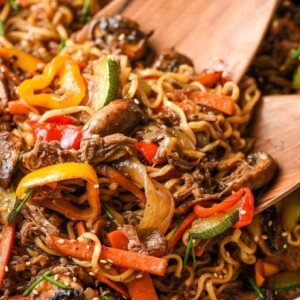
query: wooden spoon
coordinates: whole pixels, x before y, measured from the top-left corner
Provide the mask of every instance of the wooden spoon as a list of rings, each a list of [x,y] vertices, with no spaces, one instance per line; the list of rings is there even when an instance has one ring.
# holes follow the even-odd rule
[[[231,0],[188,0],[166,0],[162,1],[154,0],[115,0],[97,14],[97,16],[120,14],[126,16],[137,21],[144,32],[155,31],[150,40],[155,49],[160,50],[168,49],[173,47],[180,52],[188,56],[194,61],[195,67],[198,72],[206,68],[211,68],[222,58],[234,81],[238,82],[242,77],[255,54],[263,37],[277,4],[277,0],[253,0],[249,1]],[[264,98],[256,114],[252,129],[252,135],[258,139],[254,149],[268,152],[275,158],[279,166],[278,175],[272,187],[258,200],[256,212],[259,212],[271,206],[300,186],[300,96],[271,96]],[[89,24],[73,37],[76,41],[81,42],[88,39]]]
[[[150,44],[157,50],[164,50],[173,48],[192,59],[197,72],[212,68],[222,59],[225,63],[226,67],[234,81],[238,82],[245,73],[257,50],[264,35],[277,4],[277,0],[254,0],[248,1],[230,0],[137,0],[114,0],[100,11],[95,17],[106,15],[113,15],[121,13],[122,15],[138,22],[142,31],[147,32],[155,31],[150,39]],[[75,35],[75,40],[81,42],[88,39],[89,25]]]

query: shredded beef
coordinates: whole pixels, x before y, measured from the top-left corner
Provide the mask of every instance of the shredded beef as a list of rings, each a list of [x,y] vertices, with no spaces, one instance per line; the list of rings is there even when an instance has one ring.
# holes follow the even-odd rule
[[[73,150],[65,150],[61,148],[58,141],[51,141],[50,143],[44,143],[38,142],[31,151],[27,152],[23,157],[23,165],[28,169],[32,171],[38,169],[51,165],[67,162],[78,162],[79,160],[77,156],[77,151]]]
[[[22,145],[21,139],[13,134],[8,132],[0,132],[0,186],[6,189],[9,185],[17,164],[21,149]]]
[[[124,225],[121,229],[123,233],[129,240],[128,246],[128,250],[131,251],[147,255],[150,255],[160,257],[164,255],[166,253],[167,249],[167,242],[164,236],[160,234],[157,230],[155,230],[142,241],[141,241],[139,236],[138,235],[136,227],[131,225]]]

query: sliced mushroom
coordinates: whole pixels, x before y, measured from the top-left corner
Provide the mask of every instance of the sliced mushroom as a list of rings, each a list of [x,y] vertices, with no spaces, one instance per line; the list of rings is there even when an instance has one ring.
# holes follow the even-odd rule
[[[255,190],[260,188],[264,186],[272,180],[275,175],[277,168],[276,164],[273,158],[268,154],[264,152],[260,152],[249,155],[247,158],[247,161],[242,162],[236,169],[227,176],[222,178],[218,182],[218,190],[224,194],[228,194],[232,192],[232,191],[236,191],[245,186],[248,186],[251,190]]]

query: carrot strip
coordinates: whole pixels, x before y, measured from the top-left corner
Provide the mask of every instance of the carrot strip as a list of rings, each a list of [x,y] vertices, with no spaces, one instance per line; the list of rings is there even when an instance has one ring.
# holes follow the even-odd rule
[[[198,246],[194,247],[194,252],[196,257],[202,257],[205,251],[205,247],[201,247]]]
[[[15,228],[16,224],[14,222],[13,224],[5,225],[3,227],[1,240],[0,247],[0,289],[1,289],[4,277],[5,277],[6,271],[5,269],[9,262],[10,257],[13,245],[14,238],[15,234]]]
[[[186,230],[190,227],[192,223],[197,217],[195,213],[193,212],[185,218],[182,222],[177,230],[174,235],[174,228],[166,237],[166,238],[168,241],[168,249],[170,249],[174,247],[175,245],[180,239]]]
[[[199,90],[175,90],[175,94],[176,94],[178,98],[182,100],[189,99],[200,105],[212,108],[229,115],[232,115],[234,112],[234,101],[231,97],[223,95],[219,95],[214,93],[207,92],[203,92]]]
[[[9,296],[8,299],[9,300],[28,300],[31,298],[29,296],[17,295],[13,296]]]
[[[263,263],[262,259],[258,259],[255,264],[255,279],[256,283],[258,286],[262,286],[264,284],[265,280],[265,278],[263,272]]]
[[[164,276],[166,270],[167,264],[167,260],[165,259],[155,257],[127,251],[108,247],[102,246],[100,257],[102,259],[108,259],[112,260],[114,265],[133,269],[146,272],[160,276]],[[93,246],[87,248],[88,244],[87,242],[72,241],[55,236],[51,235],[51,237],[54,247],[60,252],[67,255],[80,259],[91,260],[94,248]]]
[[[20,101],[19,100],[15,100],[13,101],[9,101],[8,104],[8,111],[11,115],[24,114],[28,114],[30,111],[30,109]]]
[[[263,273],[265,277],[268,277],[276,274],[280,272],[280,269],[278,265],[266,262],[263,262],[262,265],[263,269]]]
[[[100,165],[100,166],[96,168],[96,171],[102,175],[110,179],[132,193],[133,194],[139,199],[144,202],[146,202],[146,198],[143,192],[133,183],[127,178],[123,175],[114,169],[106,165]]]
[[[212,73],[206,74],[201,74],[194,78],[194,80],[199,82],[205,86],[211,88],[221,77],[223,72],[217,71]]]
[[[129,300],[130,296],[127,291],[124,285],[120,283],[114,282],[106,277],[101,273],[96,273],[95,276],[96,279],[104,283],[109,286],[116,291]]]
[[[77,231],[79,236],[86,232],[85,226],[84,225],[82,221],[81,221],[77,223],[76,226]]]
[[[148,273],[144,273],[141,278],[136,278],[127,284],[128,290],[132,300],[139,300],[143,299],[152,300],[159,300],[155,290],[152,279]],[[112,247],[124,250],[128,248],[128,244],[129,240],[127,238],[122,232],[121,230],[117,230],[110,232],[107,236],[109,241]]]

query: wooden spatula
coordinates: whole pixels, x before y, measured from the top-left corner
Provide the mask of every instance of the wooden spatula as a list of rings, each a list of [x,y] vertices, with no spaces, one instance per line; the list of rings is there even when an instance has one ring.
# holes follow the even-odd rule
[[[271,206],[282,199],[294,190],[300,186],[300,95],[285,95],[281,96],[268,96],[263,98],[253,120],[253,125],[251,129],[251,135],[256,138],[255,150],[262,150],[272,155],[276,160],[279,169],[278,174],[270,188],[263,194],[256,204],[256,212],[259,212]]]
[[[155,31],[150,41],[157,50],[169,49],[173,47],[180,52],[190,57],[194,62],[197,71],[213,67],[221,58],[225,63],[233,79],[238,82],[246,71],[263,37],[271,17],[276,7],[277,0],[253,0],[249,1],[231,0],[163,0],[115,0],[99,12],[97,16],[121,14],[137,21],[140,25],[142,30],[146,32]],[[256,113],[251,135],[257,138],[255,150],[263,150],[274,156],[279,166],[279,172],[274,184],[257,203],[257,212],[261,211],[272,205],[300,186],[300,96],[274,96],[263,98],[261,105]],[[82,41],[88,39],[89,24],[73,37],[78,41]]]
[[[102,9],[96,16],[121,14],[138,22],[143,32],[154,32],[149,41],[156,50],[164,50],[173,48],[193,60],[196,71],[200,72],[204,69],[214,67],[219,60],[223,60],[233,80],[239,81],[247,69],[264,35],[277,4],[278,0],[253,0],[249,1],[233,0],[115,0]],[[88,24],[83,30],[76,34],[75,40],[82,41],[88,38]]]

